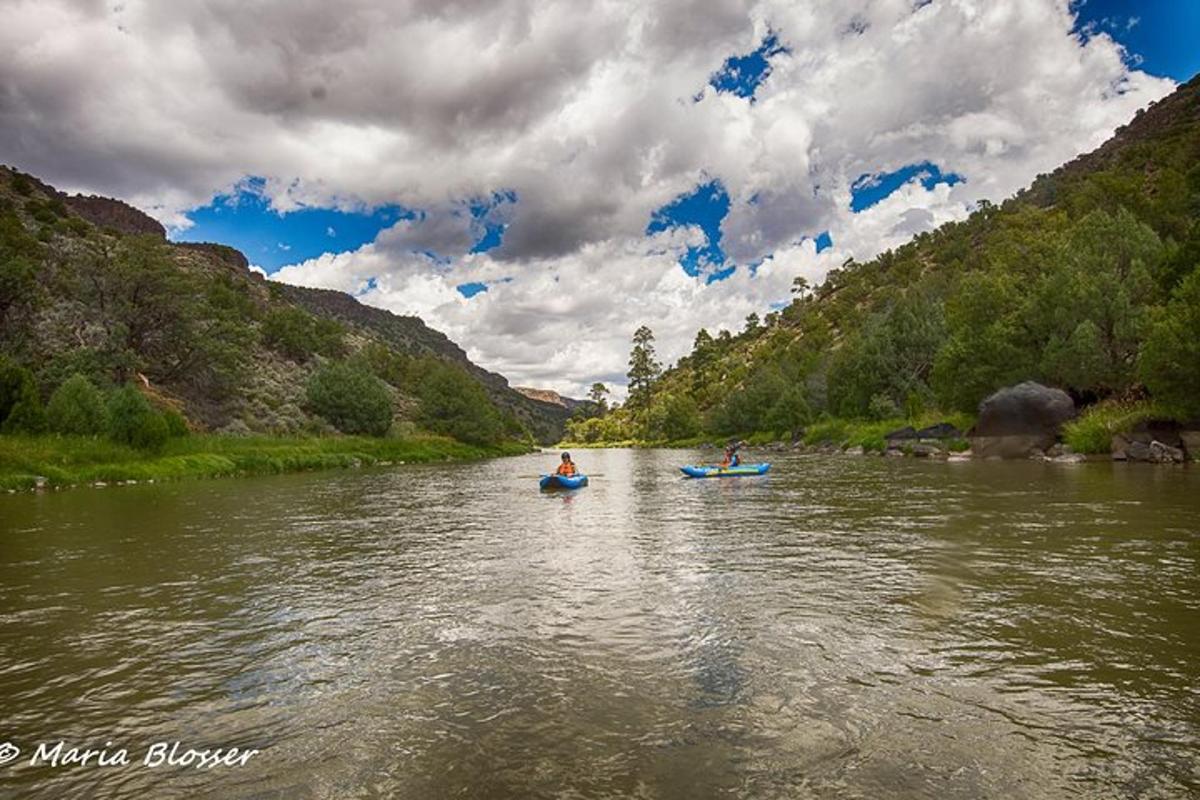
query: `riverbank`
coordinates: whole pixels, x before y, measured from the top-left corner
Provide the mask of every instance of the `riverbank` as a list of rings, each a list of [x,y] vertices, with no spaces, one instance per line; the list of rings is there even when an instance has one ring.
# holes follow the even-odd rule
[[[684,439],[664,441],[628,440],[613,442],[561,442],[556,446],[562,449],[619,448],[652,448],[683,449],[711,447],[718,448],[730,441],[738,441],[750,446],[778,448],[793,447],[846,449],[860,447],[865,451],[883,452],[888,449],[887,434],[908,427],[918,431],[939,425],[949,425],[959,435],[945,437],[948,449],[958,451],[968,449],[962,433],[970,429],[974,423],[974,418],[965,414],[943,414],[931,412],[910,419],[898,418],[876,421],[827,418],[808,426],[796,437],[769,431],[760,431],[729,435],[704,434]]]
[[[171,440],[160,452],[149,453],[96,437],[72,436],[0,436],[0,490],[14,491],[49,488],[269,474],[378,465],[476,459],[522,454],[533,451],[528,445],[512,442],[491,446],[469,445],[450,438],[430,435],[401,438],[377,438],[342,436],[302,437],[240,437],[216,435],[193,435]]]

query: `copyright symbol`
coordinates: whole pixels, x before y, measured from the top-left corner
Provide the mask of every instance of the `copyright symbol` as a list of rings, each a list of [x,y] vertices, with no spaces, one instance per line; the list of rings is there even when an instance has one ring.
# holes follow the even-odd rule
[[[0,765],[6,764],[18,758],[20,754],[20,748],[9,742],[5,742],[0,745]]]

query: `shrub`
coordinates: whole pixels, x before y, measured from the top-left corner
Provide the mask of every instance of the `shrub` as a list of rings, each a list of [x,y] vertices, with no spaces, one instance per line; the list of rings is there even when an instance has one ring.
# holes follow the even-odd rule
[[[9,433],[36,433],[44,431],[46,427],[45,412],[33,376],[28,370],[0,357],[0,424],[0,432]]]
[[[103,397],[100,392],[84,375],[76,373],[56,389],[52,395],[47,406],[47,416],[51,430],[64,434],[95,435],[103,432],[106,425],[106,415]]]
[[[324,366],[313,375],[307,386],[306,396],[309,408],[343,433],[382,436],[386,434],[391,424],[393,415],[391,397],[381,381],[364,369],[344,362],[336,362]]]
[[[1104,402],[1092,406],[1077,418],[1066,423],[1063,430],[1064,441],[1076,452],[1087,454],[1105,454],[1111,452],[1111,441],[1114,434],[1127,432],[1138,422],[1156,416],[1156,408],[1150,403],[1140,403]]]
[[[333,320],[319,319],[301,309],[285,307],[271,310],[262,321],[262,333],[264,342],[273,350],[296,362],[305,362],[315,353],[333,357],[341,355],[343,348],[343,327]]]
[[[187,436],[190,432],[188,427],[186,418],[180,412],[173,410],[168,410],[161,413],[170,437],[175,438]]]
[[[155,450],[160,448],[170,436],[166,421],[135,387],[127,385],[113,392],[107,403],[108,436],[116,442],[147,450]]]

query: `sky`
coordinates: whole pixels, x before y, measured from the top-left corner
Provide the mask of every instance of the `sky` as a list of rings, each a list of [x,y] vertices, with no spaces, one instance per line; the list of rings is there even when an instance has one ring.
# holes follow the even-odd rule
[[[795,276],[816,283],[848,258],[866,259],[948,221],[964,218],[980,199],[1001,200],[1072,157],[1100,145],[1120,125],[1200,69],[1200,3],[1042,0],[656,0],[346,0],[201,1],[0,0],[0,159],[66,190],[117,196],[159,218],[177,241],[218,241],[235,246],[274,280],[339,289],[396,313],[415,314],[462,345],[473,360],[513,381],[579,396],[597,379],[621,392],[632,332],[643,323],[653,328],[662,361],[685,355],[699,327],[741,329],[744,318],[785,304]]]

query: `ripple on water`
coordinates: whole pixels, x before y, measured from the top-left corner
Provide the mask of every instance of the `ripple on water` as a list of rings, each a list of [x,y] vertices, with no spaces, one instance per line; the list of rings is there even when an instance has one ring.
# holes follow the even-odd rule
[[[1192,796],[1198,789],[1197,554],[1200,475],[1178,470],[1171,479],[1092,463],[1067,472],[1033,464],[939,463],[781,455],[766,478],[692,482],[675,477],[677,462],[698,456],[666,451],[588,451],[578,460],[598,476],[584,492],[546,496],[520,475],[539,472],[546,456],[479,464],[371,470],[0,499],[0,691],[14,742],[67,738],[82,745],[181,739],[193,745],[252,745],[265,753],[239,772],[11,770],[0,776],[0,790],[25,796],[488,797],[995,797]]]

